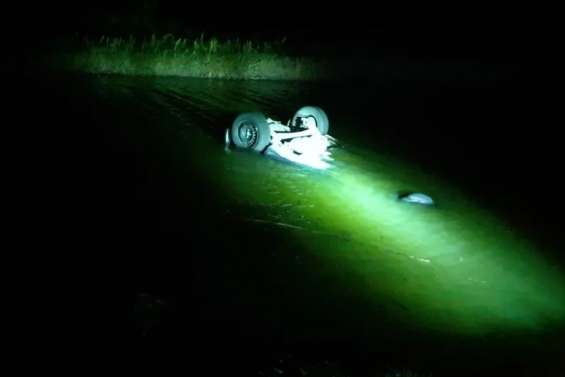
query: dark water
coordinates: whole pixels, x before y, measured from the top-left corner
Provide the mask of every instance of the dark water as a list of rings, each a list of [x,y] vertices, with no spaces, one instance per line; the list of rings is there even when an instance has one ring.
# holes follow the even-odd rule
[[[527,376],[558,370],[564,320],[562,238],[557,235],[560,228],[558,141],[553,136],[539,100],[514,67],[480,67],[490,72],[485,79],[395,80],[340,83],[221,82],[204,80],[69,76],[42,77],[38,82],[36,114],[27,115],[51,120],[56,170],[43,170],[57,200],[50,204],[64,219],[63,243],[71,249],[75,272],[89,276],[89,284],[103,298],[89,307],[99,320],[91,325],[105,335],[112,347],[133,351],[132,363],[143,366],[151,361],[178,362],[189,371],[255,375],[262,368],[271,368],[283,358],[287,374],[300,376],[299,366],[324,374],[363,375],[404,368],[436,375],[519,371]],[[273,161],[253,154],[224,150],[223,133],[240,111],[260,111],[284,121],[305,104],[319,105],[330,115],[331,133],[344,143],[336,153],[336,167],[325,173]],[[429,192],[440,203],[435,213],[397,205],[393,195],[404,188]]]

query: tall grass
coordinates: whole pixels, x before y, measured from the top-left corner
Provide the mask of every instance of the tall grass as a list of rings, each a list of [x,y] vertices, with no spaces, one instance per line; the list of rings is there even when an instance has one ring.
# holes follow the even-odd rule
[[[216,38],[207,38],[202,34],[198,39],[176,38],[169,34],[158,38],[155,34],[142,40],[131,36],[127,38],[102,36],[98,39],[83,38],[74,51],[59,55],[55,63],[67,69],[91,73],[135,75],[178,76],[208,78],[241,79],[314,80],[324,78],[328,76],[323,64],[313,58],[293,57],[285,53],[285,40],[270,42],[259,42],[235,40],[220,40]]]

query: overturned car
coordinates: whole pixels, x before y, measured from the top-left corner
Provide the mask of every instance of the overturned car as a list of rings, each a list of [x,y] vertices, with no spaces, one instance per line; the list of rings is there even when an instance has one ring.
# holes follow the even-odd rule
[[[263,113],[257,112],[243,113],[236,117],[231,127],[226,130],[226,145],[233,145],[238,148],[246,149],[299,164],[319,169],[325,169],[329,167],[332,160],[330,148],[336,146],[336,139],[329,135],[329,121],[327,115],[321,108],[313,106],[306,106],[299,109],[289,121],[285,124],[267,117]]]

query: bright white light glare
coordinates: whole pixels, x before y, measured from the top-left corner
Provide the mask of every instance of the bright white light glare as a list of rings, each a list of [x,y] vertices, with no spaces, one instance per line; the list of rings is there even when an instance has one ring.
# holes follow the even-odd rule
[[[287,139],[285,133],[272,133],[272,145],[267,150],[268,154],[274,155],[299,164],[317,169],[326,169],[332,166],[327,162],[332,160],[331,155],[328,149],[332,143],[331,137],[320,133],[313,118],[303,118],[303,125],[306,129],[305,131],[293,134],[292,139]]]

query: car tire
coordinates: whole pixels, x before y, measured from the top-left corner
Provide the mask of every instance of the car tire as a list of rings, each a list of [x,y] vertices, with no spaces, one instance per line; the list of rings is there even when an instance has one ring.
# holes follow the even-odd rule
[[[292,125],[296,125],[297,118],[301,118],[312,117],[315,119],[317,127],[322,135],[326,135],[329,130],[329,121],[326,113],[321,108],[313,106],[306,106],[299,109],[295,114],[292,120]]]
[[[253,113],[242,113],[233,122],[230,135],[233,142],[238,148],[250,149],[261,153],[270,143],[270,127],[264,114],[257,112]]]

